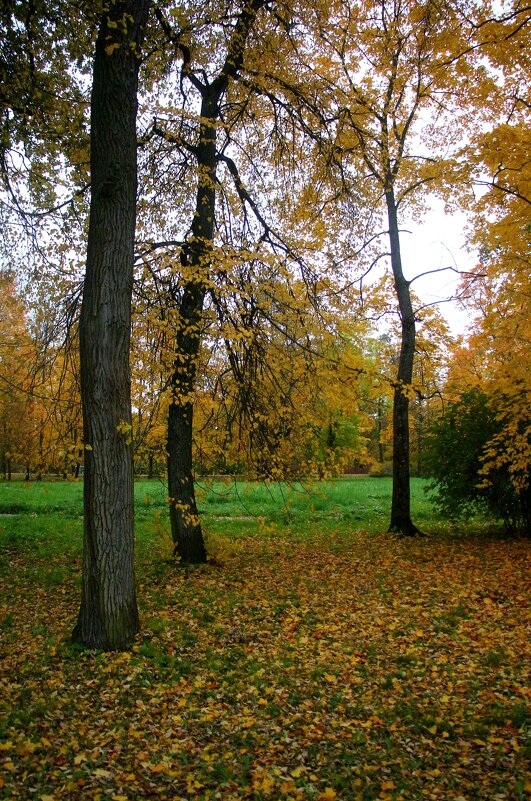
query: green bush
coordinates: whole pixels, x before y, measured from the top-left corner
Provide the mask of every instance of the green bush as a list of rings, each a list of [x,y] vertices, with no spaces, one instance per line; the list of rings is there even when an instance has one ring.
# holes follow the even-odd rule
[[[463,518],[478,512],[488,514],[497,520],[503,520],[507,529],[511,531],[522,531],[529,535],[529,487],[523,492],[517,492],[512,482],[509,471],[506,466],[490,471],[487,478],[481,474],[486,449],[500,430],[500,424],[491,400],[480,389],[473,389],[462,395],[458,402],[452,403],[441,418],[432,426],[427,440],[426,471],[431,480],[427,490],[433,491],[433,500],[442,513],[453,519]]]

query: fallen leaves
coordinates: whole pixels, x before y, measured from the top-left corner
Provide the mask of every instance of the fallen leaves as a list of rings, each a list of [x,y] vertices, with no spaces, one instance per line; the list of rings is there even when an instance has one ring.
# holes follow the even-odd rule
[[[70,585],[36,594],[25,571],[11,570],[11,607],[2,606],[0,619],[16,610],[17,625],[3,629],[0,644],[4,658],[1,672],[0,787],[7,798],[18,799],[120,801],[144,798],[207,801],[388,801],[429,799],[479,801],[525,799],[529,714],[526,547],[523,543],[407,541],[352,533],[341,549],[315,537],[311,543],[274,536],[210,541],[217,563],[185,573],[163,560],[140,567],[145,631],[130,653],[104,654],[77,651],[64,643],[77,605],[77,593]]]

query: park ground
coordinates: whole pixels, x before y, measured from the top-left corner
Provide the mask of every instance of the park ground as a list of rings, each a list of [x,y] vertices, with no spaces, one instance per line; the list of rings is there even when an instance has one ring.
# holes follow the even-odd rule
[[[436,799],[443,801],[520,801],[531,797],[529,766],[529,543],[501,536],[477,519],[459,527],[438,519],[419,481],[414,483],[414,516],[427,536],[404,540],[385,533],[389,496],[388,479],[353,479],[305,489],[217,484],[199,491],[210,561],[202,567],[182,569],[172,561],[163,485],[144,481],[136,486],[138,595],[143,629],[130,652],[108,654],[78,650],[67,642],[79,604],[81,537],[81,483],[0,483],[0,798],[43,801],[130,801],[134,799],[251,801],[386,801]]]

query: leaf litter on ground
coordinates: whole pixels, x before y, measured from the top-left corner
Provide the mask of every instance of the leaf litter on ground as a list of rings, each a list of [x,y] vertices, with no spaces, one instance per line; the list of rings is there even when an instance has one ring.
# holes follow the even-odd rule
[[[2,569],[1,648],[0,798],[115,801],[143,798],[236,801],[240,799],[301,801],[431,799],[462,801],[509,801],[529,798],[529,687],[528,544],[506,540],[398,539],[390,535],[314,533],[308,540],[265,530],[261,535],[209,538],[212,563],[196,568],[178,569],[164,553],[144,552],[138,569],[143,631],[130,652],[108,654],[79,651],[66,640],[77,610],[78,590],[73,580],[72,553],[53,556],[55,580],[42,587],[35,583],[34,560],[47,558],[27,551],[11,553],[9,571]]]

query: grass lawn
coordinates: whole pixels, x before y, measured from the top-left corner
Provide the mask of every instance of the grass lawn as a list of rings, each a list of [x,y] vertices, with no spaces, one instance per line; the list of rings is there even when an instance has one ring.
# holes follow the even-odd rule
[[[198,489],[211,562],[203,567],[183,570],[172,563],[163,485],[155,481],[136,484],[138,577],[142,632],[130,653],[106,654],[81,651],[67,642],[79,605],[82,485],[78,483],[0,483],[0,798],[43,801],[123,801],[131,799],[251,801],[384,801],[436,799],[443,801],[520,801],[531,797],[526,771],[529,763],[529,544],[494,536],[477,520],[458,530],[436,516],[419,480],[414,482],[414,520],[428,536],[410,540],[387,534],[390,480],[354,478],[307,488],[215,483]]]

